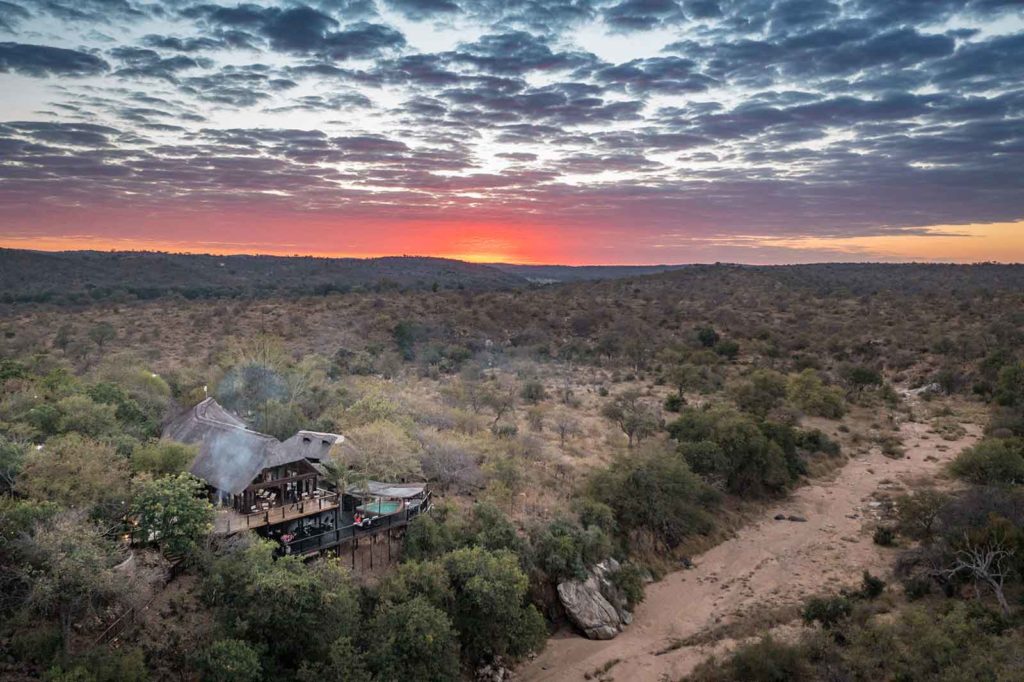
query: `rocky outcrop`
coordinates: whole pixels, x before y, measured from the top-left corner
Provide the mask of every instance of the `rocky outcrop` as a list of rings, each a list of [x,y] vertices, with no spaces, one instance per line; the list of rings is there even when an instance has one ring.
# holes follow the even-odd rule
[[[585,580],[574,579],[562,582],[557,587],[559,598],[570,620],[587,638],[604,640],[614,638],[627,625],[632,622],[632,614],[628,611],[625,597],[611,581],[611,576],[620,569],[619,563],[610,558],[592,567]]]

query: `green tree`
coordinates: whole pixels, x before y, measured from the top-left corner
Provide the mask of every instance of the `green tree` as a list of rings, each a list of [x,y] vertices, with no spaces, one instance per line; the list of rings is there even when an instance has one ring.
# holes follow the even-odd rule
[[[58,430],[62,433],[76,432],[94,438],[98,438],[112,435],[117,428],[116,408],[112,405],[96,403],[86,395],[72,395],[57,401],[56,406],[60,414],[57,424]]]
[[[105,608],[123,601],[133,594],[130,575],[114,570],[114,566],[125,558],[119,548],[105,538],[101,528],[86,520],[81,513],[65,513],[35,527],[34,532],[22,545],[24,561],[22,565],[23,577],[30,586],[25,605],[28,610],[43,616],[55,618],[59,623],[64,649],[69,650],[73,626],[86,616],[97,616]]]
[[[826,386],[820,377],[817,371],[812,368],[807,368],[800,373],[789,377],[786,388],[786,395],[789,401],[807,415],[836,419],[841,417],[845,411],[841,392],[834,387]]]
[[[602,415],[617,425],[627,437],[627,443],[630,448],[635,444],[654,434],[660,425],[656,412],[642,400],[639,392],[630,388],[614,398],[612,402],[604,406],[602,410]]]
[[[856,396],[861,396],[866,388],[881,386],[883,382],[882,376],[876,369],[863,365],[846,365],[840,368],[840,375],[850,391]]]
[[[691,390],[702,386],[704,381],[700,368],[691,363],[675,363],[666,371],[666,379],[672,386],[676,388],[678,398],[682,398],[685,390]]]
[[[531,534],[531,545],[535,563],[545,574],[553,584],[569,578],[585,578],[586,569],[611,555],[611,544],[606,534],[597,525],[585,529],[565,519],[555,519],[546,525],[535,528]]]
[[[35,499],[55,501],[65,506],[86,509],[101,507],[117,512],[129,497],[129,482],[127,461],[117,453],[112,446],[75,434],[50,439],[42,448],[31,450],[26,457],[24,467],[16,485],[18,491]]]
[[[525,382],[520,392],[520,397],[526,402],[534,405],[546,399],[548,395],[544,386],[540,381],[534,380]]]
[[[453,598],[449,577],[443,564],[437,561],[407,561],[401,564],[382,581],[378,594],[379,602],[396,604],[406,602],[416,598],[423,598],[431,605],[443,610],[450,608]]]
[[[927,541],[931,539],[935,531],[939,516],[944,506],[949,503],[949,496],[931,488],[916,490],[913,494],[900,496],[896,502],[898,524],[899,532],[910,538]]]
[[[215,609],[221,622],[232,636],[244,639],[265,651],[273,667],[294,671],[305,661],[326,661],[331,645],[340,638],[354,636],[358,615],[358,604],[347,571],[336,560],[326,559],[307,565],[299,557],[289,556],[274,558],[275,543],[250,538],[215,558],[204,581],[203,596]]]
[[[720,336],[713,327],[698,327],[695,332],[698,341],[704,348],[712,348],[719,342]]]
[[[1024,438],[988,438],[970,448],[963,450],[949,466],[953,474],[972,483],[983,485],[1016,484],[1024,483]]]
[[[91,327],[88,333],[89,338],[95,343],[100,350],[109,342],[116,338],[117,334],[116,330],[110,322],[102,321]]]
[[[709,512],[717,504],[717,495],[700,480],[677,454],[659,447],[652,447],[627,456],[619,457],[606,469],[596,471],[589,480],[588,494],[614,511],[616,523],[637,546],[658,550],[673,549],[689,536],[710,532],[714,525]]]
[[[75,328],[69,323],[64,323],[59,327],[57,332],[54,337],[53,343],[54,347],[58,348],[62,351],[65,351],[72,341],[75,335]]]
[[[160,440],[148,442],[135,448],[131,454],[130,463],[133,470],[137,473],[146,473],[156,476],[178,474],[186,471],[197,453],[197,447],[171,441]]]
[[[518,658],[539,648],[547,634],[543,619],[534,607],[526,604],[527,575],[521,570],[517,556],[507,551],[490,552],[480,547],[455,550],[443,558],[455,597],[450,614],[460,639],[463,655],[472,663],[477,664],[488,661],[497,656]]]
[[[236,639],[220,639],[213,643],[200,655],[198,663],[203,682],[256,682],[261,679],[262,669],[258,654],[251,645],[244,641]]]
[[[996,401],[1001,405],[1011,407],[1019,407],[1024,406],[1024,361],[1002,367],[999,371],[995,393]]]
[[[12,442],[0,434],[0,493],[8,494],[13,491],[17,478],[23,467],[26,455],[26,447],[18,443]]]
[[[212,530],[213,508],[203,495],[204,487],[200,481],[186,472],[143,482],[140,486],[130,507],[130,515],[137,524],[137,536],[144,540],[154,540],[172,554],[187,554],[192,552],[200,541]]]
[[[769,369],[756,369],[748,377],[737,382],[731,388],[731,392],[735,401],[740,408],[762,418],[779,405],[786,394],[786,378],[781,374]]]
[[[458,640],[446,614],[421,597],[415,597],[407,602],[382,604],[370,624],[368,660],[380,680],[424,680],[428,682],[446,682],[459,678]]]
[[[784,429],[770,422],[762,422],[761,426],[748,416],[729,409],[716,408],[709,410],[687,409],[668,428],[673,438],[680,442],[680,452],[697,466],[703,475],[722,479],[726,488],[734,494],[752,497],[781,494],[799,471],[794,442],[792,429]],[[791,452],[789,456],[776,439],[785,443]],[[766,430],[775,437],[770,438]]]
[[[407,528],[404,546],[404,554],[407,559],[414,560],[430,559],[445,553],[454,548],[455,542],[450,529],[447,525],[435,519],[435,514],[418,516],[411,522]]]
[[[373,679],[367,666],[362,653],[358,650],[350,637],[343,636],[331,644],[325,661],[306,661],[301,665],[297,678],[301,682],[366,682]]]

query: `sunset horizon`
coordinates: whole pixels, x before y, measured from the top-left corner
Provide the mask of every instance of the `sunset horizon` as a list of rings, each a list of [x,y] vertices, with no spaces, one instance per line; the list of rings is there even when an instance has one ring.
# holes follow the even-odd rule
[[[737,258],[720,257],[688,258],[683,250],[672,250],[678,257],[670,259],[646,258],[626,259],[573,257],[583,248],[576,244],[542,245],[563,256],[546,256],[537,251],[538,242],[528,239],[518,243],[508,238],[497,240],[492,233],[485,237],[455,238],[453,247],[448,246],[449,240],[432,233],[424,239],[433,245],[423,249],[382,251],[364,250],[341,251],[328,249],[303,248],[293,244],[265,245],[173,242],[133,239],[105,240],[86,235],[51,237],[15,237],[0,234],[0,249],[20,249],[53,253],[83,251],[116,252],[155,252],[196,255],[305,257],[349,259],[374,259],[394,257],[441,258],[479,264],[561,265],[577,267],[596,266],[647,266],[728,263],[747,265],[777,265],[857,262],[970,264],[987,262],[1011,264],[1024,262],[1024,223],[938,226],[924,230],[907,230],[908,235],[892,234],[870,237],[804,238],[787,239],[734,235],[717,240],[717,257],[732,254]]]
[[[170,0],[15,0],[0,6],[0,246],[46,250],[122,248],[367,257],[407,252],[481,262],[634,264],[725,261],[755,264],[835,261],[1024,261],[1024,13],[1014,0],[875,1],[809,2],[805,0],[414,0]]]

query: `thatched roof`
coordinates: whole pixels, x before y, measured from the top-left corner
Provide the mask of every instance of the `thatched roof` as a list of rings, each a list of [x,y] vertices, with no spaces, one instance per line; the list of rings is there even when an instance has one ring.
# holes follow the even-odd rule
[[[164,430],[163,438],[199,446],[199,452],[189,468],[190,472],[219,490],[234,494],[242,492],[263,469],[304,460],[319,462],[335,444],[344,443],[344,437],[337,434],[302,431],[282,443],[277,438],[248,429],[243,421],[223,408],[212,398],[207,398],[171,421]]]
[[[289,461],[304,458],[313,462],[319,462],[329,457],[332,449],[341,447],[346,441],[345,437],[338,434],[301,430],[280,444],[277,449],[282,457],[290,457]]]

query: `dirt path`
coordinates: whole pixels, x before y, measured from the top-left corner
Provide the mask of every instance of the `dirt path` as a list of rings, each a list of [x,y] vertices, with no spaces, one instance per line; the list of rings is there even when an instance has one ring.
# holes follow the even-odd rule
[[[929,425],[915,422],[901,426],[907,457],[899,460],[887,459],[876,450],[850,460],[831,481],[818,481],[797,490],[790,498],[766,510],[764,520],[742,528],[736,536],[694,559],[695,568],[674,573],[647,588],[645,601],[637,608],[634,623],[612,641],[591,641],[568,633],[551,639],[543,653],[519,670],[519,679],[531,681],[580,680],[618,658],[608,674],[616,680],[643,681],[678,680],[709,654],[703,647],[684,647],[656,656],[675,640],[686,638],[723,623],[731,623],[760,610],[799,604],[810,595],[858,583],[863,569],[881,575],[888,575],[894,551],[874,545],[870,534],[878,507],[871,494],[933,477],[945,463],[978,438],[979,428],[967,424],[968,434],[957,441],[945,441],[929,432]],[[806,522],[773,520],[779,514],[806,517]]]

